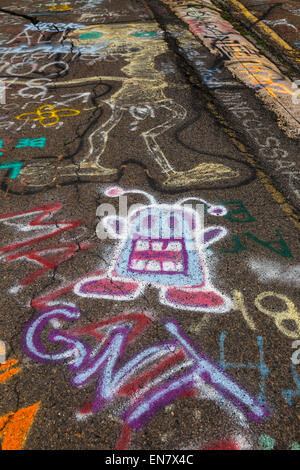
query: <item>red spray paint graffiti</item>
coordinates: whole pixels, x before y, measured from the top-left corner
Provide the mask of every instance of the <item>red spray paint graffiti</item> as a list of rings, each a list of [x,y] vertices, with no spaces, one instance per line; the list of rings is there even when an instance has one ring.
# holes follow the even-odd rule
[[[0,254],[12,253],[4,258],[6,262],[10,262],[20,260],[25,260],[37,264],[42,267],[20,281],[20,286],[23,287],[32,283],[39,277],[50,270],[54,270],[58,265],[74,256],[80,251],[89,247],[90,243],[69,243],[57,244],[50,246],[20,251],[24,248],[31,247],[63,233],[81,226],[81,221],[77,220],[69,221],[44,221],[49,217],[53,216],[56,212],[62,208],[62,204],[58,203],[45,204],[26,211],[11,212],[1,215],[0,219],[5,225],[15,227],[20,232],[34,232],[38,231],[37,236],[13,243],[0,248]],[[28,217],[34,218],[30,222],[22,223],[22,220]]]

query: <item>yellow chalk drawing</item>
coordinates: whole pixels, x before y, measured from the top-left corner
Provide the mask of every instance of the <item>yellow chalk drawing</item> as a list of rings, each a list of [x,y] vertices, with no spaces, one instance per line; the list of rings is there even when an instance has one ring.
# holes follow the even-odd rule
[[[16,412],[10,412],[4,416],[0,417],[0,439],[2,439],[2,450],[18,450],[22,449],[29,431],[31,427],[37,411],[41,403],[39,402],[29,407],[20,409]]]
[[[291,338],[300,338],[300,316],[293,302],[284,295],[271,292],[263,292],[256,297],[255,301],[255,305],[259,311],[275,319],[275,323],[278,329],[285,335]],[[274,297],[283,301],[286,305],[287,309],[277,311],[271,310],[262,305],[262,301],[268,297]],[[282,323],[286,321],[292,321],[294,324],[294,329]]]
[[[253,320],[249,315],[245,305],[243,294],[239,291],[235,290],[233,292],[233,310],[240,311],[251,330],[256,330],[256,327]]]
[[[101,83],[104,79],[107,81],[112,81],[121,82],[126,81],[126,77],[121,77],[111,76],[105,75],[107,76],[92,76],[65,81],[54,82],[43,85],[43,82],[36,81],[35,84],[37,86],[43,86],[50,89],[54,88],[58,88],[62,85],[66,86],[67,85],[79,85],[89,83]],[[30,80],[20,80],[2,79],[3,83],[19,85],[27,85]],[[166,85],[170,88],[185,89],[190,88],[190,85],[173,83],[169,83]],[[139,80],[137,77],[136,79],[137,83]]]
[[[20,372],[22,368],[18,367],[14,368],[11,367],[14,366],[20,361],[16,360],[9,360],[0,366],[0,384],[3,383],[8,380],[15,375]]]
[[[164,90],[168,85],[163,74],[155,69],[155,58],[159,55],[167,52],[167,46],[165,42],[159,35],[161,34],[156,23],[146,25],[141,26],[135,24],[118,26],[117,44],[123,49],[123,55],[127,63],[121,70],[127,78],[120,77],[123,83],[122,87],[112,95],[107,103],[111,109],[111,117],[89,136],[89,152],[80,163],[80,168],[92,169],[100,174],[111,174],[112,170],[103,167],[100,163],[103,156],[110,133],[120,122],[125,112],[129,113],[138,123],[147,119],[159,116],[161,112],[165,111],[169,112],[169,118],[164,122],[141,133],[147,148],[147,152],[158,165],[166,178],[163,184],[166,187],[179,187],[194,183],[213,182],[238,176],[238,172],[222,164],[203,163],[187,171],[176,171],[171,164],[155,139],[185,119],[187,114],[185,108],[166,96]],[[89,38],[84,42],[77,37],[88,37],[89,31],[103,33],[103,40],[108,41],[110,45],[106,48],[115,51],[117,46],[113,42],[116,38],[116,27],[102,26],[92,26],[73,32],[72,39],[75,45],[79,46],[85,43],[92,44],[96,43],[98,39]]]
[[[31,113],[24,113],[14,117],[19,120],[38,121],[42,126],[47,127],[55,125],[59,122],[61,117],[71,117],[80,114],[80,111],[75,109],[69,109],[65,108],[59,109],[55,109],[51,104],[47,104],[39,107],[35,112]]]
[[[287,296],[270,291],[271,292],[262,292],[255,298],[254,303],[257,309],[262,313],[274,319],[274,322],[279,331],[287,337],[295,339],[300,338],[300,314],[295,305]],[[234,303],[233,310],[240,311],[242,314],[250,329],[256,330],[255,323],[249,314],[245,305],[244,296],[242,292],[235,290],[233,292],[233,297]],[[283,310],[275,310],[262,305],[262,302],[268,298],[274,298],[284,302],[287,307]],[[293,322],[293,326],[289,326],[289,324],[283,325],[286,321]]]
[[[273,71],[268,71],[261,61],[256,60],[256,65],[247,62],[243,62],[242,66],[239,66],[239,73],[246,73],[248,77],[247,80],[247,84],[254,86],[264,87],[273,97],[276,97],[276,94],[280,93],[292,96],[293,90],[285,83],[281,83],[282,80],[278,79],[278,75]]]
[[[90,177],[94,176],[111,180],[115,178],[120,172],[119,168],[106,168],[102,164],[110,134],[119,124],[123,117],[129,118],[136,123],[131,129],[133,137],[137,135],[143,138],[145,145],[145,153],[159,169],[163,186],[167,188],[177,188],[206,183],[212,187],[222,180],[240,178],[239,171],[219,163],[202,162],[198,165],[185,171],[178,171],[173,167],[160,146],[157,139],[171,128],[181,123],[185,120],[187,113],[185,108],[166,96],[165,89],[169,86],[165,79],[165,75],[155,69],[155,58],[169,51],[156,21],[147,24],[105,25],[89,26],[79,30],[75,30],[68,35],[75,47],[87,46],[96,48],[100,45],[99,54],[105,50],[105,55],[119,53],[127,64],[120,69],[124,75],[119,77],[87,77],[92,81],[98,79],[119,81],[121,86],[109,99],[103,102],[103,106],[109,107],[110,115],[107,121],[99,125],[88,137],[88,150],[86,155],[78,162],[78,166],[60,167],[54,170],[59,176],[49,176],[52,182],[65,175],[69,175],[72,171],[78,176],[84,175]],[[25,166],[22,170],[19,179],[26,181],[28,176],[31,185],[41,186],[41,172],[46,172],[48,167],[35,169]],[[167,115],[164,122],[158,124],[153,127],[153,119],[161,120],[163,115]],[[148,129],[143,131],[139,130],[140,126],[146,127],[148,122]],[[208,158],[203,156],[203,160]]]
[[[254,86],[264,87],[274,98],[278,92],[284,94],[292,96],[293,90],[280,80],[276,71],[267,70],[265,66],[260,59],[256,59],[251,62],[243,62],[241,66],[239,66],[239,73],[246,73],[248,77],[247,80],[247,84]]]
[[[49,7],[49,11],[64,11],[71,10],[73,9],[66,4],[62,4],[60,5],[53,5],[50,9]]]

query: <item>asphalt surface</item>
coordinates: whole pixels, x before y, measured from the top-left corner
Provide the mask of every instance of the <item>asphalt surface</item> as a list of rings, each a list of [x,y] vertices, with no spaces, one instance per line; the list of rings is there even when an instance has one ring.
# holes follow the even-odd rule
[[[299,47],[299,38],[300,16],[299,1],[291,1],[275,2],[267,0],[266,2],[261,2],[257,0],[242,0],[242,4],[252,13],[277,33],[281,37],[297,50]]]
[[[261,100],[257,90],[238,80],[226,66],[226,58],[220,59],[201,42],[164,2],[153,0],[74,0],[64,3],[25,1],[21,3],[0,0],[0,76],[5,89],[0,108],[1,260],[0,338],[6,351],[0,370],[0,437],[3,449],[125,449],[129,450],[226,448],[245,449],[299,449],[300,382],[296,340],[300,340],[299,271],[300,188],[299,137],[289,138],[275,111]],[[118,215],[121,190],[109,193],[110,187],[122,187],[129,204],[151,205],[155,225],[161,213],[160,233],[148,239],[140,254],[134,243],[98,236],[110,203]],[[171,226],[171,218],[182,221],[183,211],[178,201],[191,197],[185,223],[201,232],[195,205],[205,202],[204,229],[211,232],[211,246],[198,239],[188,253],[181,238],[175,249],[169,249],[162,230]],[[125,266],[126,249],[137,264]],[[116,229],[119,235],[126,216]],[[173,269],[164,265],[170,259]],[[149,204],[149,193],[156,201]]]

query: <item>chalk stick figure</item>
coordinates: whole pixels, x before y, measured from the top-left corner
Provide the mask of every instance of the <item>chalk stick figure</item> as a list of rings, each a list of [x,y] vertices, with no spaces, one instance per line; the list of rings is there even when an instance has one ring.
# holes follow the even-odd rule
[[[130,25],[118,25],[118,30],[112,25],[91,26],[73,31],[69,36],[73,43],[74,47],[87,53],[112,54],[118,53],[127,64],[120,69],[124,76],[116,77],[99,76],[94,79],[119,81],[122,85],[108,100],[102,101],[101,107],[108,107],[111,115],[105,122],[98,124],[88,137],[88,148],[83,157],[78,161],[78,165],[61,166],[50,168],[49,162],[41,163],[37,162],[22,170],[21,175],[28,184],[39,186],[51,182],[58,182],[62,179],[73,174],[77,177],[89,177],[98,181],[115,181],[120,173],[120,168],[109,168],[104,166],[103,161],[112,131],[125,120],[130,123],[133,140],[141,136],[144,143],[144,152],[143,163],[147,165],[147,161],[156,168],[163,187],[167,189],[173,189],[192,186],[209,186],[214,187],[227,180],[231,183],[241,179],[239,171],[221,163],[216,163],[209,161],[209,157],[202,157],[202,161],[196,166],[183,171],[177,170],[166,156],[157,139],[173,127],[184,122],[188,112],[184,107],[166,96],[165,89],[170,86],[165,80],[165,76],[155,68],[155,61],[156,57],[167,52],[167,46],[156,25],[141,26],[134,24]],[[153,126],[153,119],[158,119],[159,123]],[[46,173],[45,179],[41,173]],[[69,82],[58,82],[62,84]]]

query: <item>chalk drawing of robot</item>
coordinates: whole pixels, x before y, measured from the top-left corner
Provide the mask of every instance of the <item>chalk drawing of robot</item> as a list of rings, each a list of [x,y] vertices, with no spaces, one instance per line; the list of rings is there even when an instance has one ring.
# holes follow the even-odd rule
[[[114,300],[131,300],[141,296],[147,285],[155,286],[159,291],[160,302],[173,308],[202,312],[223,313],[231,309],[231,300],[214,288],[209,277],[206,248],[226,235],[226,228],[219,226],[211,226],[207,228],[201,227],[201,217],[191,206],[183,205],[188,200],[193,199],[206,204],[208,214],[216,216],[226,216],[227,210],[222,206],[210,204],[200,198],[188,198],[171,205],[165,204],[158,204],[150,194],[140,190],[125,191],[118,187],[114,187],[107,190],[105,194],[111,197],[118,197],[125,194],[134,193],[141,194],[149,200],[150,205],[139,205],[139,209],[132,209],[127,218],[109,215],[102,220],[104,226],[114,238],[120,239],[120,244],[116,251],[112,265],[106,274],[100,276],[88,277],[81,281],[75,286],[74,291],[77,295],[84,297],[103,298]]]
[[[131,125],[132,137],[142,136],[145,144],[145,156],[149,157],[158,169],[163,180],[161,184],[166,188],[179,188],[192,185],[200,186],[204,184],[213,187],[221,181],[228,180],[234,181],[240,178],[240,172],[223,164],[206,161],[207,157],[203,156],[199,165],[184,171],[177,171],[172,165],[157,142],[157,138],[167,131],[185,120],[187,113],[185,108],[165,95],[165,88],[169,87],[184,86],[167,83],[164,74],[155,69],[155,58],[169,51],[156,22],[142,26],[138,24],[90,26],[73,31],[68,37],[72,40],[75,50],[82,50],[84,54],[93,54],[97,52],[99,56],[107,57],[109,53],[119,55],[127,64],[120,69],[124,76],[100,76],[66,82],[59,81],[56,85],[92,82],[111,81],[121,82],[122,86],[106,100],[102,102],[101,106],[108,106],[111,114],[107,121],[100,124],[88,137],[88,149],[77,165],[63,166],[56,169],[56,176],[51,176],[51,170],[48,163],[36,163],[22,169],[20,176],[38,186],[45,184],[41,174],[45,165],[46,180],[53,178],[53,182],[64,176],[74,174],[78,177],[90,177],[99,181],[114,181],[120,172],[120,168],[106,168],[103,163],[110,134],[124,116]],[[162,113],[167,115],[165,121],[153,126],[151,119],[155,118],[159,120]],[[144,125],[144,131],[139,128]],[[146,124],[149,120],[148,130]]]

